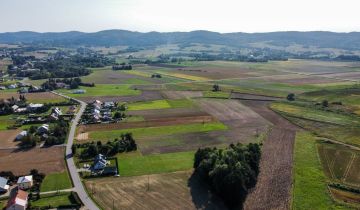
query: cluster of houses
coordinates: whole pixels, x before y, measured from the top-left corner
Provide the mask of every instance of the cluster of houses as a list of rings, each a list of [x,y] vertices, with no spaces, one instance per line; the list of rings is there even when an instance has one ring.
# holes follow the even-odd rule
[[[112,115],[112,109],[115,105],[114,102],[102,102],[98,100],[95,100],[90,106],[92,107],[91,112],[91,121],[94,123],[99,123],[104,122],[111,121],[113,120]]]
[[[110,165],[110,161],[106,159],[105,155],[99,154],[95,157],[92,167],[90,169],[93,175],[112,175],[119,176],[118,174],[117,167],[115,166],[108,166]]]
[[[10,187],[8,183],[8,179],[1,177],[0,178],[0,193],[4,194],[9,192],[9,198],[6,206],[6,210],[23,210],[27,209],[28,205],[28,198],[29,194],[25,191],[32,187],[34,182],[33,181],[33,176],[29,175],[30,176],[25,176],[19,177],[17,182],[15,186],[10,190]]]
[[[43,89],[33,85],[24,83],[22,82],[15,82],[17,83],[10,84],[5,86],[3,85],[0,86],[0,90],[13,89],[19,89],[18,91],[20,94],[36,92],[41,92],[45,91]]]
[[[40,126],[37,129],[37,134],[45,138],[47,138],[47,134],[49,133],[50,128],[48,124],[44,124]],[[16,136],[15,140],[18,141],[22,140],[22,139],[28,135],[28,132],[26,131],[22,131]]]

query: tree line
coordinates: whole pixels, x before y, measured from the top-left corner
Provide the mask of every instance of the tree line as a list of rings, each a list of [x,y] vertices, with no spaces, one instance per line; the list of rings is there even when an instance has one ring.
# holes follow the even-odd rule
[[[209,148],[199,148],[195,154],[194,163],[195,174],[199,176],[203,180],[210,185],[212,191],[222,198],[225,204],[230,207],[234,207],[242,205],[250,189],[255,186],[259,170],[259,165],[261,154],[260,145],[251,143],[245,146],[240,144],[231,144],[227,149]]]

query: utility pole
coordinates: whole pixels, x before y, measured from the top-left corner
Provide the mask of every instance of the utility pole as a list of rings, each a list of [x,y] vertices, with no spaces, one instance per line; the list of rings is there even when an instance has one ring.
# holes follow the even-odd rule
[[[149,175],[148,176],[148,180],[147,191],[151,190],[150,189],[150,186]]]

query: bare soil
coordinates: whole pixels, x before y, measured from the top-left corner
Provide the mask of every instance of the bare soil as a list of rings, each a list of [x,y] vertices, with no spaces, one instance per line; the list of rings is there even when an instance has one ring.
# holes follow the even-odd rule
[[[22,131],[20,129],[16,129],[14,130],[8,130],[0,131],[0,149],[11,148],[17,147],[16,146],[20,143],[17,141],[15,141],[16,136]]]
[[[264,142],[262,148],[262,153],[260,165],[260,172],[258,176],[258,180],[256,185],[248,195],[244,205],[244,209],[290,209],[292,177],[293,150],[296,131],[300,129],[292,124],[290,122],[278,115],[267,107],[268,103],[264,102],[256,102],[253,101],[245,103],[246,105],[269,121],[273,123],[274,126]]]
[[[162,91],[164,98],[171,99],[176,99],[193,98],[202,97],[203,95],[201,91]]]
[[[106,210],[119,209],[139,210],[144,209],[156,209],[160,210],[165,209],[205,209],[209,210],[216,209],[227,209],[219,198],[211,194],[207,186],[199,181],[196,177],[192,176],[192,171],[186,171],[184,172],[179,172],[163,174],[156,174],[147,176],[129,177],[111,178],[97,179],[86,181],[85,184],[88,190],[92,196],[101,207]]]
[[[23,175],[28,173],[32,169],[36,169],[43,173],[47,174],[57,172],[63,172],[66,168],[64,157],[64,147],[51,147],[49,148],[35,148],[26,150],[14,149],[8,149],[0,150],[0,169],[3,171],[12,171],[16,175]]]

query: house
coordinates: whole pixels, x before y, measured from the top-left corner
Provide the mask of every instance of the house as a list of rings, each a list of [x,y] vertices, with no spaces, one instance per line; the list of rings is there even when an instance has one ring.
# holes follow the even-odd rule
[[[104,103],[103,107],[106,108],[110,109],[114,107],[115,106],[114,102],[110,101],[111,102],[104,102]]]
[[[27,175],[29,176],[23,176],[18,178],[17,184],[19,189],[25,190],[31,188],[33,185],[33,176],[31,175]]]
[[[4,86],[0,86],[0,90],[6,90],[6,87]]]
[[[15,84],[10,84],[12,85],[8,85],[8,89],[16,89],[17,87],[17,85]]]
[[[52,109],[52,113],[56,114],[58,116],[62,114],[62,112],[60,108],[56,107]]]
[[[29,88],[23,87],[19,90],[19,93],[24,94],[24,93],[28,93],[29,92],[28,89]]]
[[[95,158],[93,167],[95,171],[96,170],[102,170],[106,167],[108,162],[107,161],[104,155],[100,154],[98,154]]]
[[[55,87],[58,89],[67,87],[66,86],[66,84],[61,82],[57,82],[56,84],[55,82]]]
[[[20,107],[16,105],[14,105],[10,108],[12,108],[13,112],[17,112],[15,111]]]
[[[38,109],[43,107],[45,105],[41,104],[36,104],[30,103],[27,107],[27,111],[31,112],[32,111],[36,111]]]
[[[70,106],[67,112],[67,114],[74,114],[76,110],[76,106],[72,105],[73,106]]]
[[[102,102],[98,100],[95,100],[92,104],[94,108],[95,109],[96,109],[100,110],[102,105]]]
[[[19,141],[20,140],[26,136],[27,136],[27,131],[22,131],[16,136],[15,140]]]
[[[8,181],[6,178],[0,177],[0,193],[5,193],[7,192],[9,188]]]
[[[51,121],[55,121],[59,120],[59,115],[58,115],[55,113],[51,113],[49,116],[49,120]]]
[[[78,90],[73,91],[73,94],[82,94],[86,93],[86,91],[82,89],[78,89]]]
[[[28,193],[20,189],[18,189],[14,188],[10,194],[10,197],[7,204],[6,209],[7,210],[24,210],[27,208],[28,204]]]
[[[44,124],[38,128],[37,131],[40,135],[41,134],[48,133],[49,131],[49,125],[48,124]]]

